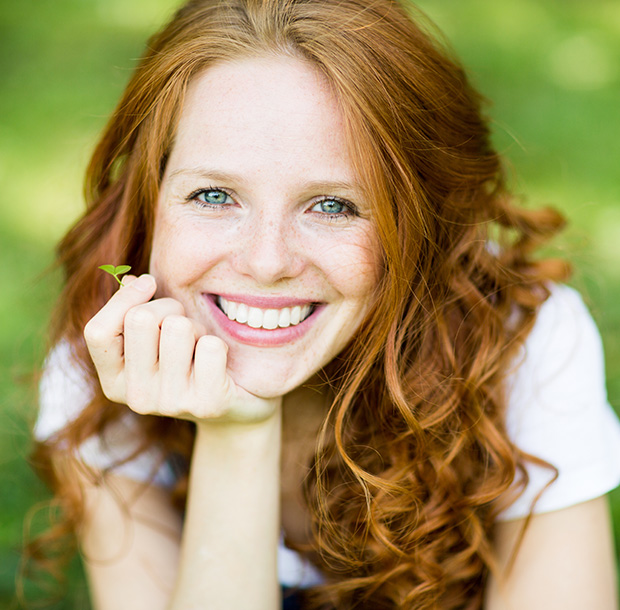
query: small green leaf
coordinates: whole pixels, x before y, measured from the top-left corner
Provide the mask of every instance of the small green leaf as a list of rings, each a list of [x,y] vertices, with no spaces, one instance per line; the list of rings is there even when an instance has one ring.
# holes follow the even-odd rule
[[[98,267],[100,269],[112,275],[121,286],[123,286],[122,282],[119,276],[129,271],[131,267],[127,265],[121,265],[117,266],[106,264],[107,265],[102,265]]]

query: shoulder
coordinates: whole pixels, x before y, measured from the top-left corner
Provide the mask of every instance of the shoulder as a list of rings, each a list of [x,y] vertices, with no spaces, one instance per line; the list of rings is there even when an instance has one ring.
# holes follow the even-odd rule
[[[586,349],[598,356],[597,365],[602,363],[600,334],[580,294],[574,289],[565,285],[553,284],[549,286],[550,294],[548,298],[541,306],[538,312],[534,326],[527,338],[524,347],[524,354],[529,359],[536,359],[547,358],[551,356],[559,356],[562,352],[565,356],[558,365],[564,364],[576,356],[579,349]]]
[[[541,306],[532,329],[509,370],[508,387],[508,424],[514,428],[526,424],[520,420],[524,411],[551,412],[589,411],[596,405],[606,404],[604,364],[602,344],[599,332],[579,293],[568,286],[553,285],[548,299]]]
[[[567,286],[553,284],[548,300],[540,307],[535,324],[509,371],[506,422],[509,437],[523,451],[546,461],[558,469],[558,479],[544,491],[535,508],[535,512],[544,512],[561,508],[602,495],[620,483],[620,425],[607,400],[602,343],[598,330],[579,293]],[[522,497],[502,515],[504,519],[527,515],[534,500],[555,475],[552,471],[529,463],[527,469],[530,481]]]
[[[45,361],[39,388],[39,414],[34,429],[34,435],[37,440],[45,440],[58,432],[77,417],[92,399],[94,394],[93,389],[86,373],[74,354],[70,343],[65,340],[60,340],[49,353]]]
[[[151,482],[166,488],[174,486],[176,478],[172,465],[163,459],[161,451],[153,443],[143,451],[141,417],[127,409],[122,416],[111,423],[101,432],[86,439],[75,450],[75,458],[91,467],[101,470],[114,469],[115,473],[140,482]],[[39,387],[39,413],[33,429],[34,438],[40,442],[48,441],[76,420],[91,402],[95,394],[91,379],[75,355],[69,342],[62,340],[51,350],[46,359]]]

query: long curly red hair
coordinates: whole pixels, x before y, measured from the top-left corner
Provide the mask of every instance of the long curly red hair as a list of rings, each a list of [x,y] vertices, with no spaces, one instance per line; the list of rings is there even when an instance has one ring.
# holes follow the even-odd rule
[[[500,159],[490,144],[480,98],[451,54],[435,41],[423,16],[411,7],[385,0],[191,0],[153,37],[95,151],[87,175],[87,210],[58,247],[66,280],[52,328],[52,343],[68,340],[96,395],[80,417],[57,435],[36,447],[34,462],[52,486],[63,514],[53,530],[30,545],[33,556],[44,562],[48,546],[78,528],[84,513],[78,482],[62,464],[64,455],[123,416],[125,407],[108,403],[101,391],[81,335],[85,324],[114,293],[114,281],[97,270],[99,264],[115,261],[131,264],[135,273],[147,272],[158,189],[186,88],[193,77],[216,62],[261,54],[286,54],[308,61],[327,78],[340,104],[359,181],[369,198],[382,247],[383,269],[376,302],[352,343],[322,373],[335,398],[320,434],[305,494],[313,518],[314,544],[301,548],[325,571],[326,583],[307,594],[308,608],[355,608],[480,609],[485,578],[493,563],[491,532],[497,513],[510,501],[512,485],[526,458],[506,437],[504,381],[516,348],[523,342],[547,293],[545,282],[565,278],[566,265],[532,257],[538,245],[562,226],[562,218],[552,210],[525,211],[514,206],[505,186]],[[157,443],[165,455],[189,456],[194,432],[189,423],[146,416],[139,418],[144,437],[139,452]],[[181,476],[176,494],[182,499],[185,481]]]

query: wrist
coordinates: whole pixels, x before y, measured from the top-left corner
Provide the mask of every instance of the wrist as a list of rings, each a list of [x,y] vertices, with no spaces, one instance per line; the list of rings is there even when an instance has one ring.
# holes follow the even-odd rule
[[[204,445],[208,452],[216,451],[219,446],[227,452],[234,448],[244,454],[250,451],[261,449],[275,449],[279,452],[281,432],[281,399],[268,417],[257,421],[245,422],[226,420],[201,420],[196,423],[196,442],[195,453]]]

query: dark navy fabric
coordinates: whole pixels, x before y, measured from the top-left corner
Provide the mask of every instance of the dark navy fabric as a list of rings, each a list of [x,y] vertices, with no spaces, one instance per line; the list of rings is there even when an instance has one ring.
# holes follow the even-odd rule
[[[302,610],[303,607],[301,595],[295,591],[296,590],[282,586],[282,610]]]

